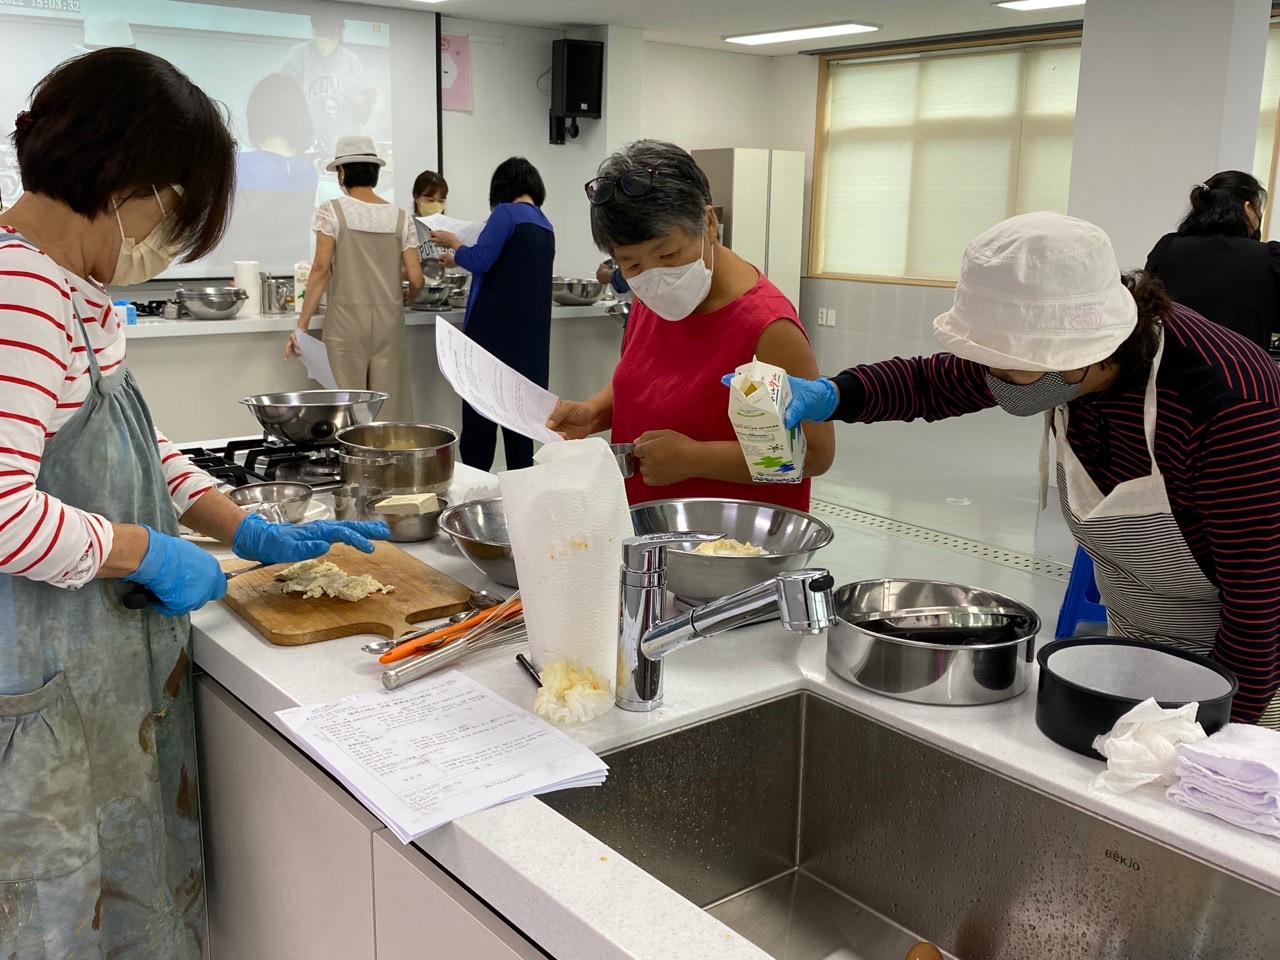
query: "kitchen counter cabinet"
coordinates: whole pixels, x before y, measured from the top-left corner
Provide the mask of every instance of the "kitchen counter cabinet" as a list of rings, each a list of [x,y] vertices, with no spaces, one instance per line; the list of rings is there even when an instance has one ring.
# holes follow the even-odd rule
[[[455,957],[470,960],[545,960],[547,955],[534,946],[415,847],[404,845],[387,829],[373,835],[373,851],[377,960],[421,960],[425,956]]]
[[[373,835],[384,825],[320,769],[214,681],[204,675],[196,680],[202,818],[209,920],[208,960],[248,960],[252,958],[341,958],[345,960],[375,960]]]

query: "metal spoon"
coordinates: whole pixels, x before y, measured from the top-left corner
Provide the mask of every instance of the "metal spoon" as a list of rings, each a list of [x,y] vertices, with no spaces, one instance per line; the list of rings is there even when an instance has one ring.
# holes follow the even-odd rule
[[[499,605],[504,600],[482,590],[473,592],[468,598],[468,609],[456,613],[444,620],[437,621],[398,637],[375,640],[363,645],[361,649],[370,654],[380,656],[400,644],[414,640],[442,627],[462,622],[472,616],[478,611]]]

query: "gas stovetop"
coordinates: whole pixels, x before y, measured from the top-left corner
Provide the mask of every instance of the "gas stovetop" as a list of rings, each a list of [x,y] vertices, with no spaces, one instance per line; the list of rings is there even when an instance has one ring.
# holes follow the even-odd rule
[[[224,444],[205,447],[181,447],[181,452],[189,456],[197,467],[206,471],[226,487],[237,487],[260,482],[299,482],[307,484],[317,491],[333,489],[341,485],[337,443],[306,445],[289,444],[269,437],[233,439]]]

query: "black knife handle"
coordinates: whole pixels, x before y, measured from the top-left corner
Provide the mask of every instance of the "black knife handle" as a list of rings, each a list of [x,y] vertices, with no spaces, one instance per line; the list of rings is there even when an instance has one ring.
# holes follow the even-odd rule
[[[150,590],[142,586],[136,586],[125,594],[122,601],[125,608],[131,610],[140,610],[151,605],[159,605],[159,598]]]

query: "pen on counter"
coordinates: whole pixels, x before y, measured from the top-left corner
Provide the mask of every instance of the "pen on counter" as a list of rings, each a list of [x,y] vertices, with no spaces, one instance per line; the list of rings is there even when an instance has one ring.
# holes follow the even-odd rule
[[[531,662],[522,654],[516,654],[515,659],[524,672],[531,678],[535,685],[540,688],[542,685],[537,671]]]

